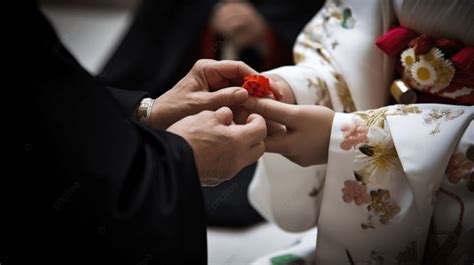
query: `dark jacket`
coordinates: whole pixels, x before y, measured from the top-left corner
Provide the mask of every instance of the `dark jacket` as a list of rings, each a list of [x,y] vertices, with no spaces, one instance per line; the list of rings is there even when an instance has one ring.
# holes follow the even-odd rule
[[[2,219],[11,223],[2,225],[0,263],[12,264],[207,264],[206,233],[203,200],[192,151],[189,145],[180,137],[163,131],[154,131],[130,118],[133,109],[147,93],[109,88],[87,73],[61,44],[53,30],[34,2],[29,1],[20,18],[27,26],[28,30],[25,42],[29,59],[22,69],[23,80],[18,80],[17,90],[22,92],[21,105],[26,115],[17,131],[22,132],[22,147],[21,166],[11,178],[18,181],[9,187],[15,199],[10,202],[7,212],[2,206]]]

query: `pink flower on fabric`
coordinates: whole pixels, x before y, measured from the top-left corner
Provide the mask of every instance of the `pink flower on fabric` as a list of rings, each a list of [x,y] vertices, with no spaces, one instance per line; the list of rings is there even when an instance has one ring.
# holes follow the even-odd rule
[[[360,120],[354,120],[354,122],[349,124],[349,123],[342,125],[340,130],[343,132],[344,140],[345,141],[341,142],[340,147],[344,150],[349,150],[358,144],[363,143],[367,143],[368,141],[368,126],[367,126]]]
[[[366,186],[365,186],[359,182],[354,180],[346,180],[344,183],[345,187],[342,189],[343,197],[344,202],[349,203],[353,202],[354,201],[356,205],[360,205],[370,203],[371,201],[371,196],[368,194]]]

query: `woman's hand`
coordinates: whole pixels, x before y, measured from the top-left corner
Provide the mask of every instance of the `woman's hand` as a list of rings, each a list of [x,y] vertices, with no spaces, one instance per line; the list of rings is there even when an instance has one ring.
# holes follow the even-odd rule
[[[287,104],[269,99],[257,98],[251,97],[242,105],[252,112],[257,113],[268,119],[286,126],[286,131],[278,134],[269,135],[265,140],[266,152],[280,153],[292,161],[302,166],[307,166],[327,163],[327,157],[334,112],[330,109],[325,107],[309,105],[295,105]]]
[[[278,75],[272,74],[264,74],[270,81],[270,86],[275,95],[276,95],[276,99],[282,102],[292,104],[296,104],[296,100],[292,89],[288,83],[288,82]]]

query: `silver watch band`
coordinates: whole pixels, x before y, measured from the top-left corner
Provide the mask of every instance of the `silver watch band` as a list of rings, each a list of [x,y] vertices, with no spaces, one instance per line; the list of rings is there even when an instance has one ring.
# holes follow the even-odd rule
[[[151,98],[143,98],[134,113],[134,117],[140,121],[148,126],[150,126],[151,120],[151,118],[150,120],[153,104],[155,100]]]

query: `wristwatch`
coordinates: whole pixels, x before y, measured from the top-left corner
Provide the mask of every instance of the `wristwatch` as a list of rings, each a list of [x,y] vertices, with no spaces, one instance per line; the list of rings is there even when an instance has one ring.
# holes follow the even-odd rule
[[[150,127],[151,123],[151,119],[150,118],[152,110],[153,104],[155,100],[151,98],[145,98],[143,99],[142,99],[138,106],[135,110],[133,114],[134,118],[145,124]]]

